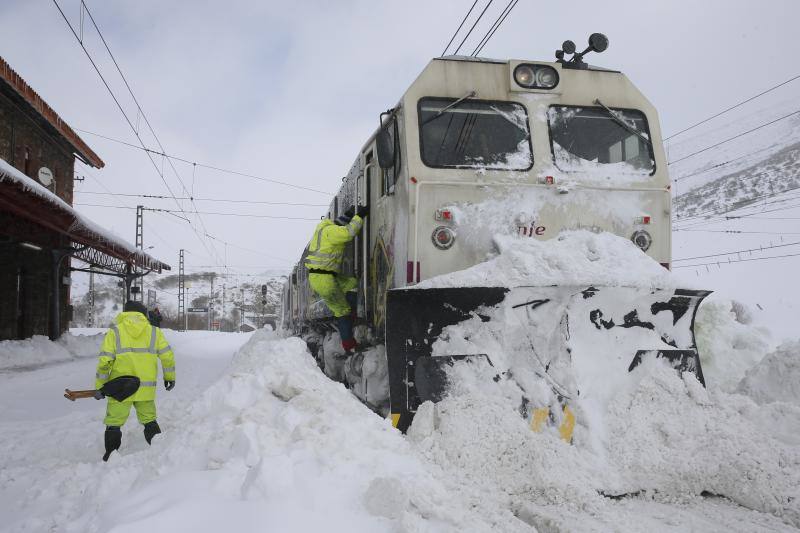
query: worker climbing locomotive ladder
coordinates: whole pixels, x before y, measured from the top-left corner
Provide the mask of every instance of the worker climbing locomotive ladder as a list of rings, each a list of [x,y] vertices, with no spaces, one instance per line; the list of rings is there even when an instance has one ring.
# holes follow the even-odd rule
[[[348,354],[358,348],[353,333],[353,323],[357,309],[356,292],[358,282],[355,277],[341,275],[342,262],[346,245],[356,237],[363,225],[363,217],[367,216],[368,210],[366,206],[350,207],[344,214],[333,221],[325,218],[318,224],[308,245],[304,264],[309,271],[309,285],[323,300],[335,317],[343,348]]]

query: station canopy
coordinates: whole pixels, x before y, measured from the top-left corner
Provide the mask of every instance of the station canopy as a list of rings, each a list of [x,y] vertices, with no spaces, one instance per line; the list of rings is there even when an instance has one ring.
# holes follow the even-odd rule
[[[134,270],[160,273],[164,270],[171,270],[170,266],[154,258],[113,233],[93,222],[45,187],[38,183],[4,161],[0,159],[0,210],[10,213],[16,221],[61,235],[72,243],[72,250],[69,255],[109,274],[124,275]],[[0,227],[0,234],[4,234],[12,238],[16,237],[15,227]]]

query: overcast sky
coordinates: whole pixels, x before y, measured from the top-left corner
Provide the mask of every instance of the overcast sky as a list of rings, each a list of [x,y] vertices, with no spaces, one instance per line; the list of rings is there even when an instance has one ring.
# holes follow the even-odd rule
[[[380,2],[370,1],[307,2],[160,0],[85,0],[167,152],[189,160],[333,193],[377,122],[379,113],[392,106],[430,59],[439,55],[473,0]],[[581,47],[590,33],[600,30],[611,38],[609,50],[589,62],[624,71],[656,106],[666,135],[797,74],[797,22],[800,18],[798,0],[574,1],[569,3],[522,0],[481,54],[488,57],[550,60],[563,39],[572,39]],[[0,54],[73,128],[87,130],[136,144],[135,137],[51,0],[3,0],[0,4]],[[176,267],[179,248],[186,248],[188,269],[226,262],[238,271],[250,273],[289,266],[303,248],[323,208],[255,205],[196,201],[198,211],[300,217],[308,220],[241,218],[206,214],[192,225],[202,235],[202,223],[218,241],[198,238],[187,223],[170,214],[146,212],[144,242],[152,254]],[[78,168],[76,173],[87,178],[76,186],[76,203],[176,208],[174,201],[87,194],[92,192],[167,195],[167,189],[145,153],[81,132],[82,136],[107,164],[102,170]],[[327,204],[331,195],[296,189],[174,162],[185,187],[199,198]],[[84,41],[134,124],[138,113],[89,21],[84,21]],[[133,242],[134,210],[78,206],[79,210]],[[507,1],[496,1],[461,51],[470,52]],[[58,0],[73,25],[80,28],[80,0]],[[169,165],[154,158],[176,196],[183,189]],[[770,100],[800,99],[800,88],[788,87]],[[140,118],[142,137],[148,146],[157,147]]]

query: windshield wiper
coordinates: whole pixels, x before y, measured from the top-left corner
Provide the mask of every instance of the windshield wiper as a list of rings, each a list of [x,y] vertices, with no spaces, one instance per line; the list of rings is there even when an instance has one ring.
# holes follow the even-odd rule
[[[459,105],[466,100],[470,98],[474,98],[477,94],[476,91],[470,91],[469,93],[448,105],[440,110],[433,116],[427,119],[421,123],[421,126],[424,126],[430,122],[440,117],[447,111]]]
[[[653,149],[651,140],[646,136],[631,126],[614,111],[602,103],[599,99],[595,99],[594,103],[602,107],[614,121],[631,133],[635,135],[647,145],[652,150]]]

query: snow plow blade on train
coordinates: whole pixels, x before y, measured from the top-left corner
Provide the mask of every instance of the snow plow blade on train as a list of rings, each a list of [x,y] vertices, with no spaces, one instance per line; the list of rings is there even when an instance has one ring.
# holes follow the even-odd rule
[[[386,341],[392,422],[401,432],[407,430],[419,405],[425,401],[437,402],[446,396],[451,385],[449,368],[456,364],[491,365],[495,381],[525,372],[545,380],[563,409],[553,421],[561,420],[561,437],[570,441],[574,417],[568,406],[571,398],[601,395],[619,385],[614,376],[625,376],[645,361],[660,358],[680,372],[691,372],[705,385],[694,335],[694,322],[698,306],[711,291],[625,287],[560,286],[538,287],[469,287],[422,289],[409,288],[388,290],[386,305]],[[539,430],[552,407],[529,404],[523,395],[521,414],[530,419],[532,429]],[[450,353],[454,346],[474,346],[474,353]]]

